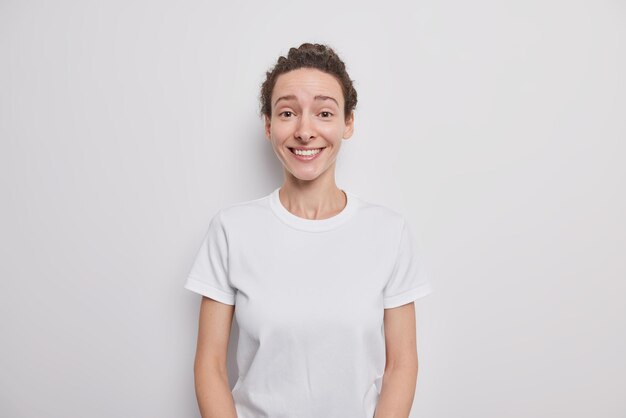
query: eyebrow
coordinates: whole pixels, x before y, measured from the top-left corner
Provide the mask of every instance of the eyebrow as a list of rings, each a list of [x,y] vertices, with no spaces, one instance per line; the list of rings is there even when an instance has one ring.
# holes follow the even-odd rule
[[[336,99],[330,96],[321,95],[317,95],[313,98],[316,100],[333,100],[339,107],[339,105]],[[296,95],[287,95],[279,97],[276,101],[275,100],[274,106],[276,106],[279,100],[291,100],[296,99]]]

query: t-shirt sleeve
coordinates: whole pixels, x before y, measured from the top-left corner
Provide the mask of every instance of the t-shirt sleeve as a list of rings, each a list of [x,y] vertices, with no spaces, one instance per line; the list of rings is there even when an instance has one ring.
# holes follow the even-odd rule
[[[223,303],[231,305],[235,305],[236,290],[230,283],[228,267],[228,243],[226,231],[221,216],[221,212],[218,212],[211,220],[193,264],[185,283],[184,288]]]
[[[430,276],[426,266],[423,252],[419,250],[417,246],[410,228],[404,219],[397,255],[396,262],[391,275],[386,285],[383,290],[383,303],[385,309],[397,307],[413,301],[434,292],[430,282]]]

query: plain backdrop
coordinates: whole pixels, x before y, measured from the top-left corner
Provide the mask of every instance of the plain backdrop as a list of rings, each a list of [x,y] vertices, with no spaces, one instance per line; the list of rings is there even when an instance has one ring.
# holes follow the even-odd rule
[[[337,186],[406,214],[430,262],[435,292],[416,303],[420,368],[412,417],[445,418],[626,418],[626,303],[626,187],[626,7],[623,1],[490,0],[397,2],[173,1],[0,1],[0,338],[0,415],[4,418],[199,417],[192,381],[200,296],[182,287],[211,216],[224,205],[262,197],[282,183],[282,169],[264,136],[258,109],[259,86],[277,58],[303,42],[328,43],[344,60],[358,92],[355,135],[344,143],[337,164]],[[235,322],[228,369],[234,377]]]

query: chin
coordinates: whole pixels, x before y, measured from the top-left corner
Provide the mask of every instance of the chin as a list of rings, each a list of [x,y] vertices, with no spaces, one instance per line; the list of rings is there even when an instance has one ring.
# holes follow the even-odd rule
[[[304,181],[311,181],[317,179],[323,172],[324,171],[320,172],[316,170],[314,171],[306,171],[298,170],[297,167],[294,169],[290,169],[288,170],[292,176],[299,180]]]
[[[319,174],[311,175],[301,175],[297,173],[292,172],[292,175],[296,178],[301,181],[312,181],[318,178],[319,176]]]

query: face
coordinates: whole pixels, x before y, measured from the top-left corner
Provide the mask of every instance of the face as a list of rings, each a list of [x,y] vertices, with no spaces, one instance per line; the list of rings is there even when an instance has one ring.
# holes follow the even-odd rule
[[[310,68],[300,68],[280,75],[276,81],[271,100],[272,112],[271,118],[265,117],[265,136],[271,143],[274,151],[288,173],[301,180],[314,180],[326,172],[334,175],[335,162],[343,140],[352,137],[354,122],[354,114],[346,121],[344,115],[344,99],[340,83],[331,75],[319,70]],[[296,149],[308,149],[305,153],[311,155],[296,155]]]

